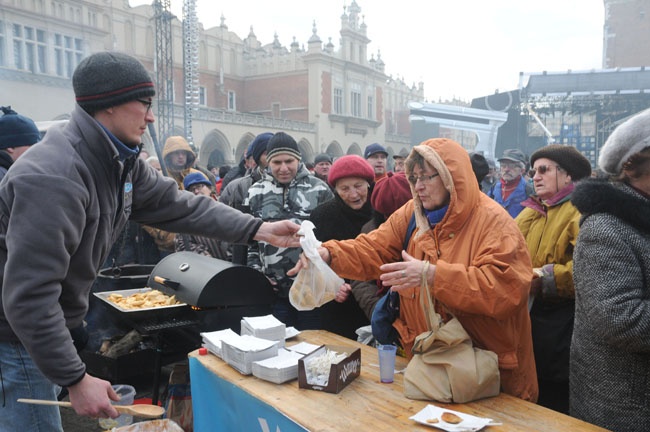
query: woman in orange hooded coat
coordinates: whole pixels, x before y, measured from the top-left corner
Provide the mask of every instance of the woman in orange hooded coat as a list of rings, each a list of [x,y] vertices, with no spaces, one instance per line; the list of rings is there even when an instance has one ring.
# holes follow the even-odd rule
[[[361,280],[380,279],[400,295],[400,316],[392,323],[409,358],[415,337],[428,329],[419,300],[421,278],[425,260],[431,263],[427,276],[431,295],[435,298],[437,311],[448,321],[450,313],[457,317],[477,347],[495,352],[498,356],[502,391],[535,403],[538,392],[527,300],[533,273],[529,254],[524,239],[515,222],[500,206],[480,191],[467,152],[456,142],[446,139],[432,139],[414,147],[406,162],[406,171],[414,197],[377,229],[352,240],[325,242],[318,252],[340,277]],[[410,220],[415,213],[416,228],[409,241],[406,251],[402,251]],[[306,263],[302,261],[289,273],[295,273]]]

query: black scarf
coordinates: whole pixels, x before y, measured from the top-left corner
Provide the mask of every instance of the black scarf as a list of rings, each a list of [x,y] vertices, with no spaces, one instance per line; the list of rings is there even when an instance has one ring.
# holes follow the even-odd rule
[[[316,227],[315,232],[316,238],[321,241],[336,240],[343,240],[355,238],[361,231],[362,226],[372,218],[372,209],[369,198],[361,209],[357,210],[353,209],[346,204],[339,195],[335,193],[335,198],[328,201],[320,205],[318,209],[312,215],[311,219]]]

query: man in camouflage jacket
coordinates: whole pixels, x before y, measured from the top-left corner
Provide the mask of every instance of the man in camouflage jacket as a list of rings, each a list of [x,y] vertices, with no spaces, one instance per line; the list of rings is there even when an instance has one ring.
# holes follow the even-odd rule
[[[269,141],[267,147],[267,158],[268,168],[261,179],[250,187],[248,197],[251,214],[265,221],[290,220],[299,224],[304,220],[308,220],[312,211],[322,203],[333,198],[333,194],[327,184],[309,173],[301,161],[301,156],[296,141],[290,136],[281,132],[274,135]],[[288,294],[294,279],[287,276],[286,272],[295,266],[299,258],[301,248],[280,248],[264,242],[259,242],[248,249],[248,265],[263,272],[271,282],[274,287],[277,297],[273,310],[274,315],[288,326],[294,326],[300,330],[320,328],[320,312],[316,310],[299,312],[289,303]]]

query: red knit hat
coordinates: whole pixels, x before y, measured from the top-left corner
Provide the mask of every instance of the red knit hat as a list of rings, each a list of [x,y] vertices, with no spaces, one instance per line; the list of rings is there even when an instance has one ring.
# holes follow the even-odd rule
[[[347,155],[337,159],[332,165],[328,174],[328,182],[333,188],[339,179],[350,177],[356,177],[364,179],[371,183],[374,181],[374,170],[370,164],[363,158],[357,155]]]
[[[371,197],[371,205],[377,211],[387,217],[401,207],[413,197],[408,180],[403,172],[398,173],[388,172],[387,176],[378,181],[375,185]]]

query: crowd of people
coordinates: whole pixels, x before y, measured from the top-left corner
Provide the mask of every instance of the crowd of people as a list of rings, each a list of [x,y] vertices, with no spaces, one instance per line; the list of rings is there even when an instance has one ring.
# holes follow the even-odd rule
[[[109,383],[88,375],[78,352],[84,345],[83,326],[94,278],[102,266],[130,263],[153,264],[175,251],[190,251],[253,268],[267,276],[275,295],[273,314],[288,326],[304,329],[324,329],[355,340],[358,329],[370,325],[379,300],[390,291],[400,306],[388,324],[401,353],[410,358],[414,339],[428,328],[419,300],[423,277],[442,319],[458,318],[476,346],[497,354],[503,392],[613,430],[650,431],[650,137],[650,110],[634,116],[614,131],[601,150],[598,168],[609,177],[593,178],[591,163],[573,146],[549,144],[527,156],[520,148],[508,148],[495,160],[467,151],[451,139],[433,138],[393,155],[390,169],[387,149],[378,142],[365,146],[363,156],[318,154],[313,161],[305,161],[294,137],[284,132],[262,132],[251,141],[237,167],[200,167],[194,150],[182,135],[166,138],[160,160],[141,149],[141,136],[154,118],[150,108],[156,90],[143,66],[135,58],[117,53],[96,53],[83,60],[72,75],[76,106],[68,123],[48,132],[42,141],[34,122],[6,106],[0,119],[0,267],[2,302],[0,314],[0,377],[4,402],[0,408],[0,430],[60,430],[59,409],[15,403],[18,397],[56,400],[60,387],[66,387],[76,413],[93,417],[117,417],[109,402],[117,398]],[[301,253],[297,233],[300,223],[309,220],[314,224],[320,255],[344,281],[333,301],[311,311],[298,311],[288,299],[294,277],[309,263]]]

